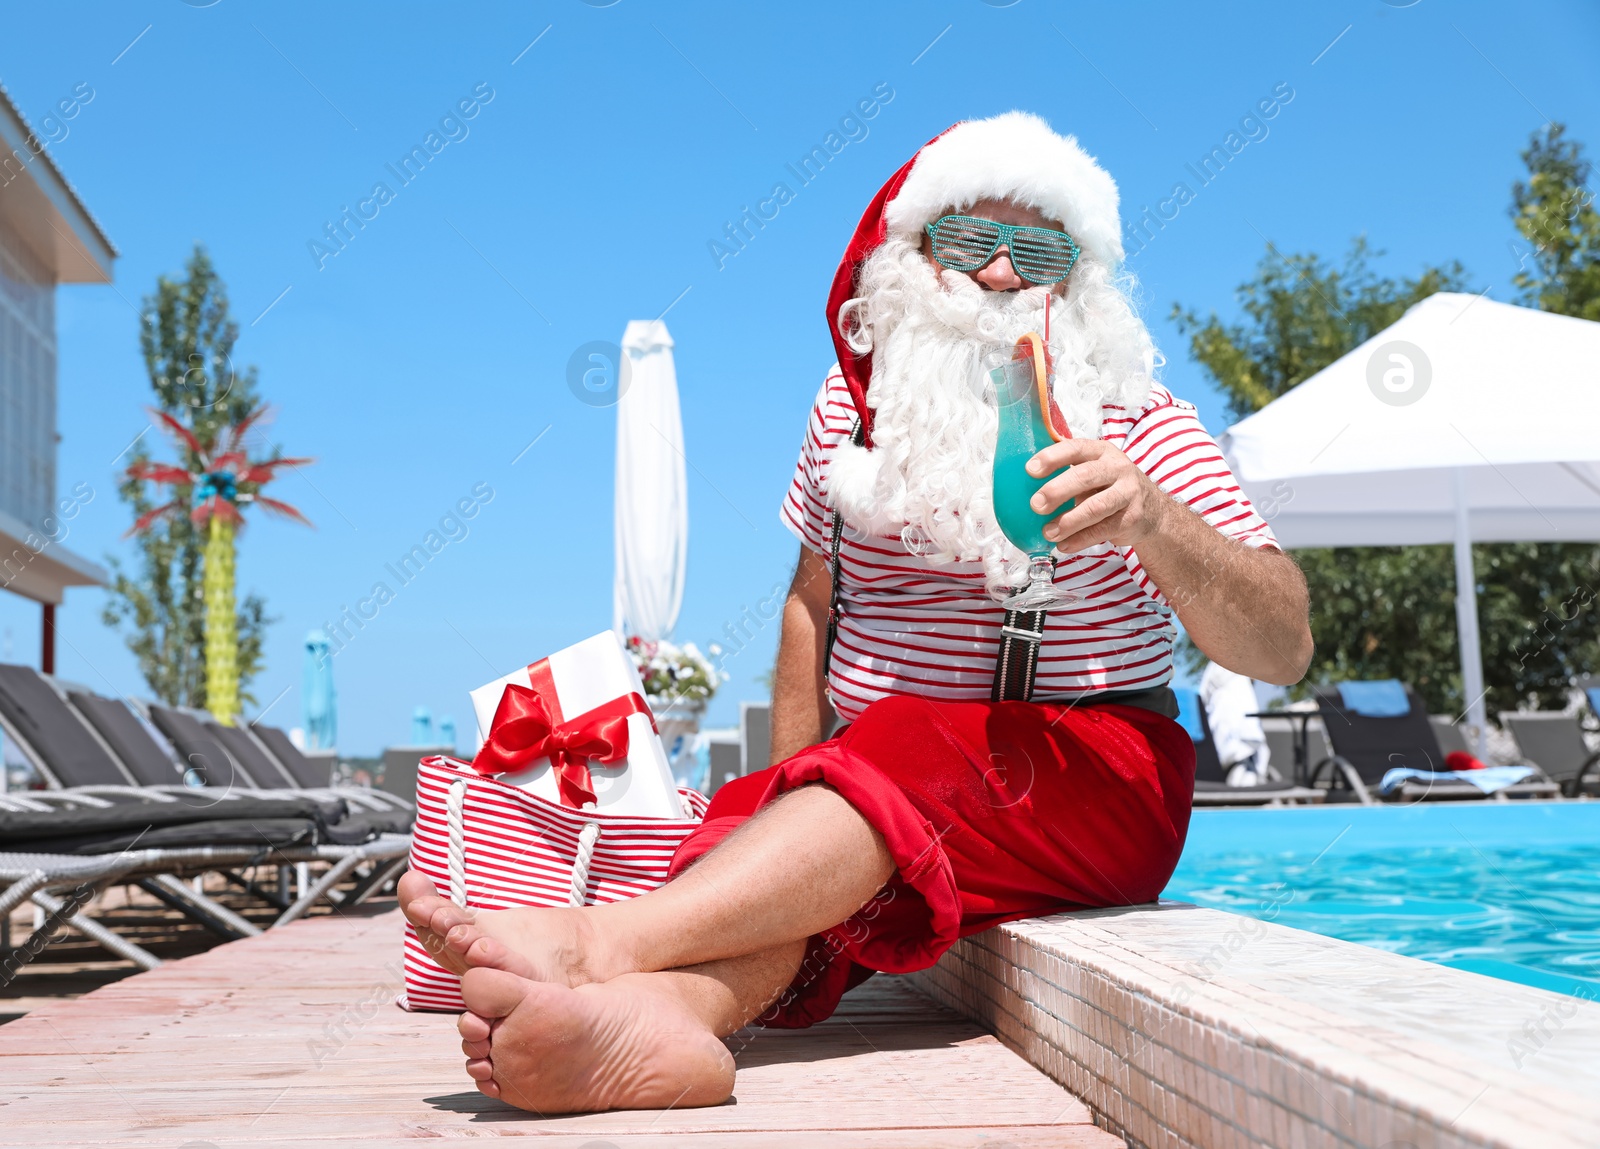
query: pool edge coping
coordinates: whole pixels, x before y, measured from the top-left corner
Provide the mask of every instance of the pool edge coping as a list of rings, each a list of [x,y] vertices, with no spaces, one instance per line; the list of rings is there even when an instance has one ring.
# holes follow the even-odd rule
[[[933,998],[980,1023],[1090,1106],[1100,1124],[1137,1146],[1431,1146],[1445,1148],[1586,1146],[1600,1123],[1600,1070],[1559,1070],[1570,1060],[1600,1067],[1600,1004],[1459,970],[1225,911],[1171,902],[1113,911],[1086,911],[1012,923],[959,942],[936,967],[912,977]]]

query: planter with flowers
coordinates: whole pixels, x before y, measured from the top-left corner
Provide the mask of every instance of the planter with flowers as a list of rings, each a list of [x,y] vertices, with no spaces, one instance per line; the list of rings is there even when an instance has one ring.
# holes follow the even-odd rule
[[[635,635],[626,637],[625,645],[637,668],[644,686],[646,699],[656,720],[658,730],[676,776],[690,785],[697,785],[696,736],[708,702],[728,676],[692,643],[676,644],[662,640],[650,641]],[[712,658],[722,652],[714,643],[708,648]]]

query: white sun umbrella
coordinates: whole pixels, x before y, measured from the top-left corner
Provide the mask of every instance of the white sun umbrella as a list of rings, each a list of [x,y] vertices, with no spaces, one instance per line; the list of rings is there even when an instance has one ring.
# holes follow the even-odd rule
[[[1412,307],[1398,322],[1224,433],[1219,440],[1236,474],[1285,547],[1309,547],[1454,543],[1456,561],[1457,615],[1468,718],[1477,728],[1481,749],[1486,717],[1471,542],[1600,541],[1600,324],[1499,303],[1470,294],[1438,293]]]
[[[636,634],[650,641],[669,637],[681,609],[686,571],[688,524],[685,460],[672,339],[663,321],[630,321],[623,337],[618,382],[614,533],[615,561],[613,625],[619,635]]]

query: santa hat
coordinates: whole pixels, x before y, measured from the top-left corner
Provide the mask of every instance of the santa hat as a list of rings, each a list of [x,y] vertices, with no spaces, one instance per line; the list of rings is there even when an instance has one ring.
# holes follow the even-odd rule
[[[865,400],[872,367],[871,352],[857,354],[840,331],[840,308],[855,295],[860,265],[892,234],[917,242],[926,224],[985,198],[1004,199],[1036,209],[1062,224],[1087,256],[1113,266],[1123,259],[1116,183],[1071,136],[1058,136],[1041,117],[1015,110],[989,119],[961,121],[931,140],[883,186],[864,213],[838,268],[828,299],[828,321],[843,374],[862,423],[865,446],[871,447],[872,413]]]

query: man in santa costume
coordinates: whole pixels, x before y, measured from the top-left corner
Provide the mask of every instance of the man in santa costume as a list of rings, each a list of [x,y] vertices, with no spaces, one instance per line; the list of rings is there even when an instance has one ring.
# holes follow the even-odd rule
[[[440,898],[424,876],[406,875],[401,901],[427,946],[463,975],[465,1068],[484,1093],[539,1112],[718,1104],[734,1089],[734,1060],[722,1039],[747,1025],[806,1026],[830,1015],[845,991],[877,972],[926,969],[960,937],[1015,918],[1154,900],[1177,864],[1190,816],[1194,755],[1171,693],[1175,616],[1212,661],[1257,679],[1289,685],[1301,678],[1312,653],[1305,582],[1241,491],[1192,409],[1153,380],[1158,356],[1126,293],[1115,182],[1089,155],[1035,116],[1017,113],[957,124],[922,148],[874,198],[849,244],[826,308],[839,359],[818,393],[781,518],[801,543],[774,676],[772,767],[723,786],[661,889],[613,906],[469,913]],[[1033,501],[1057,550],[1049,610],[1010,613],[999,603],[1027,580],[1028,560],[998,530],[990,489],[998,414],[981,372],[985,353],[1048,328],[1055,418],[1071,435],[1035,455],[1028,472],[1048,480]],[[846,725],[826,738],[834,712]]]

